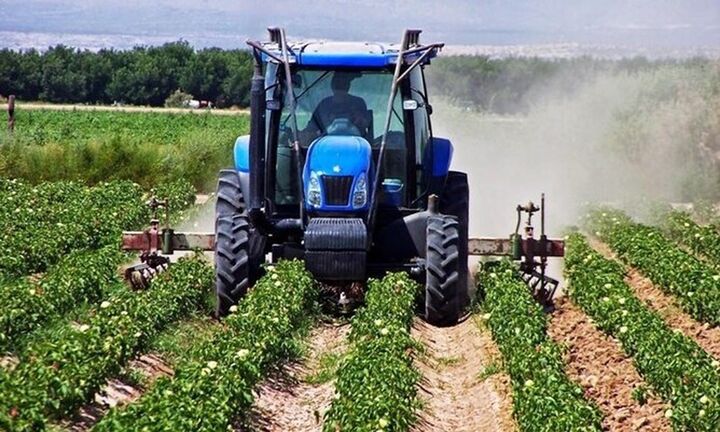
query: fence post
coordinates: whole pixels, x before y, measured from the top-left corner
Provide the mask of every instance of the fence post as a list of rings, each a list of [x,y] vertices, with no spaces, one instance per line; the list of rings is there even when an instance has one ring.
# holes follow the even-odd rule
[[[15,95],[10,95],[8,98],[8,129],[9,133],[14,131],[15,117]]]

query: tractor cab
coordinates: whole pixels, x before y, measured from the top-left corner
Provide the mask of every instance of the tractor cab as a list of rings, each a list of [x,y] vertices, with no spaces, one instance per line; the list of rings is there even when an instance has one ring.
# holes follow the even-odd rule
[[[423,53],[404,60],[401,70],[409,73],[398,84],[392,103],[388,103],[388,93],[394,86],[399,46],[367,43],[307,42],[287,45],[287,67],[284,67],[283,49],[272,41],[263,44],[260,56],[264,76],[266,133],[265,137],[266,203],[278,216],[300,217],[300,205],[307,218],[326,215],[367,217],[374,197],[377,207],[418,208],[424,206],[423,195],[428,184],[428,145],[431,137],[430,118],[431,108],[428,102],[423,69],[437,53],[441,45],[428,46],[425,58],[410,70],[408,66]],[[249,151],[249,136],[239,138],[236,148],[236,160],[250,160],[237,155]],[[378,170],[383,145],[382,169]],[[376,175],[380,184],[375,187]]]

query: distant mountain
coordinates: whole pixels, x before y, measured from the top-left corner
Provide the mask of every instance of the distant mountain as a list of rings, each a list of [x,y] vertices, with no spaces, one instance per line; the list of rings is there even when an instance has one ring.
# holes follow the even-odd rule
[[[246,37],[263,38],[267,25],[283,25],[292,38],[311,38],[396,41],[405,27],[424,28],[426,39],[441,40],[454,45],[525,45],[578,43],[583,45],[624,46],[639,48],[659,48],[684,49],[701,47],[720,48],[720,0],[688,0],[681,2],[662,0],[579,0],[571,2],[559,2],[552,0],[418,0],[414,1],[380,0],[317,0],[305,2],[285,0],[258,2],[243,0],[83,0],[0,0],[0,47],[43,47],[59,42],[75,46],[94,48],[110,45],[123,48],[137,44],[156,44],[164,41],[184,39],[199,47],[216,46],[227,48],[242,46]]]

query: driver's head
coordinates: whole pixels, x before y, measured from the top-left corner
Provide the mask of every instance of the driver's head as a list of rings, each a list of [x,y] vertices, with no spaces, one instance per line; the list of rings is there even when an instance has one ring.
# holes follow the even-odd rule
[[[347,94],[349,91],[352,77],[346,74],[340,72],[336,72],[333,76],[331,83],[331,87],[334,94]]]

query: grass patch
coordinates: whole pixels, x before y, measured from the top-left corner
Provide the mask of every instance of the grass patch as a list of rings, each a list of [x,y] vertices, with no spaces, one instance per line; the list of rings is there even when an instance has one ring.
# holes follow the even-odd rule
[[[167,362],[172,365],[178,364],[178,362],[192,359],[196,357],[195,347],[210,339],[222,328],[216,320],[205,314],[201,313],[196,313],[187,319],[175,325],[168,328],[151,341],[147,351],[157,353]]]
[[[313,385],[320,385],[331,381],[336,378],[338,369],[345,355],[335,352],[325,352],[318,359],[318,365],[315,371],[304,378],[304,382]]]
[[[445,357],[439,357],[436,359],[439,365],[446,367],[456,365],[465,359],[464,356],[449,356]]]
[[[490,377],[503,371],[503,367],[500,362],[494,361],[486,366],[478,375],[478,380],[482,382]]]

